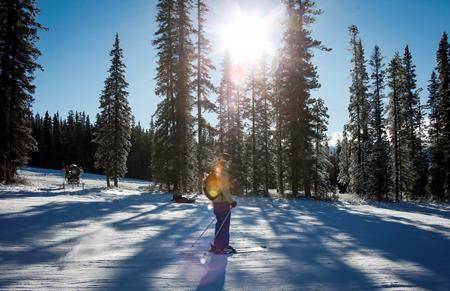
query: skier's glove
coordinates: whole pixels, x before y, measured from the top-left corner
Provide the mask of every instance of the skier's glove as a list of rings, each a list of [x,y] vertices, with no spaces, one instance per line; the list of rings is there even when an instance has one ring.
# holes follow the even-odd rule
[[[234,201],[230,204],[231,206],[231,208],[233,208],[237,206],[237,202],[235,201]]]

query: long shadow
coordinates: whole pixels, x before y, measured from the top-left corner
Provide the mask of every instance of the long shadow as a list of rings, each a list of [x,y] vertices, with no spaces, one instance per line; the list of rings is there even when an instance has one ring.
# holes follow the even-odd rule
[[[346,256],[352,253],[362,253],[369,251],[398,265],[393,267],[396,276],[406,281],[407,285],[402,287],[449,288],[450,268],[450,256],[449,241],[447,237],[435,231],[448,232],[448,228],[444,226],[432,226],[429,231],[420,228],[407,218],[391,216],[386,217],[365,213],[359,213],[345,209],[338,203],[328,203],[302,200],[286,203],[284,208],[268,203],[262,207],[251,201],[242,208],[235,211],[242,220],[242,225],[257,225],[260,215],[269,223],[270,229],[275,235],[269,239],[264,234],[239,232],[238,235],[254,242],[268,246],[272,254],[285,256],[287,266],[274,266],[282,281],[300,288],[327,288],[336,289],[359,288],[381,288],[380,283],[368,276],[367,269],[363,270],[349,262]],[[408,272],[405,262],[426,270],[419,274],[415,271]],[[349,240],[338,241],[345,234]],[[314,220],[307,220],[310,216]],[[246,209],[248,205],[252,209]]]
[[[327,226],[309,225],[307,221],[302,221],[301,216],[307,214],[305,211],[300,211],[289,209],[281,210],[274,208],[272,209],[262,209],[262,215],[268,222],[277,239],[273,247],[272,242],[268,242],[270,251],[279,253],[285,255],[287,266],[278,266],[278,273],[283,281],[299,288],[312,289],[319,288],[323,289],[344,290],[373,286],[373,282],[360,271],[347,264],[335,251],[329,248],[324,242],[334,234]]]
[[[319,267],[318,258],[322,256],[330,257],[340,268],[330,268],[323,278],[326,282],[333,278],[340,278],[339,282],[360,282],[363,287],[370,288],[383,287],[377,285],[364,275],[363,270],[358,270],[341,261],[336,253],[329,252],[329,246],[321,242],[326,241],[336,242],[336,236],[344,234],[351,238],[337,248],[341,256],[354,252],[374,251],[379,256],[398,264],[398,266],[394,271],[396,276],[400,277],[413,286],[436,289],[449,287],[448,278],[450,278],[450,257],[449,240],[444,236],[436,232],[419,229],[415,226],[393,221],[388,221],[379,216],[365,213],[349,212],[339,204],[304,201],[281,212],[274,208],[270,215],[266,213],[266,218],[271,224],[272,229],[279,235],[285,235],[289,233],[295,233],[295,229],[291,226],[295,219],[304,214],[309,215],[317,219],[322,225],[310,225],[301,221],[296,224],[304,230],[301,235],[302,241],[298,240],[284,241],[283,251],[287,254],[297,251],[303,251],[310,255],[300,255],[293,259],[309,264],[313,267]],[[408,272],[403,262],[411,263],[424,269],[424,273]],[[335,285],[345,287],[346,285]],[[308,281],[308,277],[303,279]]]
[[[23,265],[40,264],[51,262],[55,262],[62,256],[66,254],[60,251],[56,253],[55,249],[61,246],[66,245],[73,244],[80,240],[84,236],[78,236],[42,246],[33,244],[26,249],[10,251],[5,251],[5,250],[1,252],[0,263],[3,264],[15,264],[23,266]]]
[[[48,231],[54,231],[59,227],[69,228],[80,226],[76,223],[95,219],[99,221],[114,213],[126,210],[132,206],[153,205],[165,208],[169,199],[167,195],[156,195],[134,195],[109,201],[85,201],[51,202],[46,204],[35,206],[23,212],[0,214],[0,227],[2,234],[0,237],[0,244],[7,245],[9,244],[14,245],[26,243],[27,245],[31,241],[37,242],[42,237],[49,235]],[[88,190],[79,190],[83,192]]]
[[[423,288],[438,289],[445,287],[449,288],[450,268],[450,241],[444,236],[437,232],[423,230],[411,225],[384,220],[383,217],[375,215],[351,213],[342,208],[337,204],[330,204],[326,207],[326,211],[318,211],[317,207],[302,207],[303,209],[340,233],[346,234],[352,237],[355,241],[354,245],[359,248],[366,249],[375,250],[384,257],[394,262],[398,262],[399,268],[397,275],[405,280]],[[409,273],[402,269],[401,263],[405,261],[419,266],[426,270],[424,274],[418,274],[414,272]]]

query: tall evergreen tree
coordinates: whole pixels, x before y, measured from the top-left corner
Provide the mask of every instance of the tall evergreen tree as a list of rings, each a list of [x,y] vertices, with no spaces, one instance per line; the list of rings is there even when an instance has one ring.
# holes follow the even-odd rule
[[[248,148],[250,153],[251,171],[252,192],[255,194],[258,192],[259,180],[258,169],[257,140],[257,135],[256,131],[257,125],[257,106],[258,98],[256,74],[256,68],[252,68],[251,73],[249,85],[250,89],[250,105],[248,117],[249,117],[251,125],[250,139]]]
[[[272,135],[272,127],[271,86],[269,78],[269,70],[266,61],[266,56],[263,55],[258,62],[251,70],[247,86],[247,90],[249,94],[248,102],[242,102],[250,104],[246,109],[246,116],[249,122],[247,149],[248,153],[247,158],[251,184],[251,189],[253,193],[261,193],[268,196],[269,187],[273,187],[275,182],[274,178],[275,170],[272,165],[273,156]]]
[[[310,27],[315,21],[315,17],[322,12],[316,8],[314,1],[307,0],[301,1],[288,0],[285,1],[287,17],[284,23],[283,40],[280,61],[281,65],[279,74],[280,82],[279,86],[284,87],[282,98],[286,99],[286,112],[285,123],[288,133],[289,177],[293,196],[297,197],[302,186],[306,197],[311,196],[311,158],[310,109],[311,100],[310,91],[320,87],[317,78],[317,72],[316,68],[312,63],[313,49],[327,50],[320,42],[312,37]]]
[[[38,31],[44,28],[35,20],[39,11],[34,0],[0,0],[0,94],[1,98],[0,107],[0,182],[9,183],[13,181],[17,168],[26,164],[29,158],[29,152],[36,149],[36,142],[31,135],[30,121],[32,116],[31,109],[35,87],[33,83],[35,70],[42,68],[36,61],[41,54],[35,43],[39,40]]]
[[[273,66],[273,74],[272,102],[273,112],[275,123],[274,135],[276,170],[275,168],[277,191],[280,195],[284,196],[287,168],[286,164],[287,156],[287,129],[285,125],[286,101],[284,97],[286,93],[286,88],[282,86],[285,76],[285,66],[288,65],[277,61]]]
[[[196,60],[194,86],[196,91],[197,123],[197,166],[198,170],[197,181],[197,192],[202,195],[202,188],[204,174],[207,160],[211,159],[211,156],[207,153],[211,153],[211,149],[207,149],[206,138],[207,131],[211,131],[212,127],[206,120],[203,115],[203,111],[211,112],[216,110],[215,105],[210,100],[208,95],[216,90],[211,82],[210,71],[214,70],[214,67],[209,57],[212,50],[211,44],[205,35],[205,26],[206,20],[205,16],[208,10],[204,0],[196,0],[197,16],[196,41],[195,62]]]
[[[444,189],[444,176],[445,170],[443,164],[443,151],[442,128],[442,116],[440,106],[440,99],[438,94],[439,86],[435,70],[431,75],[428,87],[429,97],[428,96],[429,118],[429,126],[428,135],[430,147],[430,161],[429,176],[427,188],[429,194],[433,197],[439,200],[442,200]]]
[[[156,95],[166,97],[158,105],[155,115],[155,169],[159,173],[161,180],[166,182],[167,189],[176,193],[191,191],[193,187],[195,168],[194,157],[192,153],[194,148],[193,132],[194,118],[191,113],[194,102],[191,78],[194,72],[192,64],[194,55],[194,46],[190,37],[194,31],[190,17],[190,10],[192,6],[192,1],[174,1],[160,0],[157,5],[158,12],[157,17],[158,29],[155,35],[154,44],[158,50]]]
[[[421,134],[422,134],[422,116],[419,93],[420,89],[417,90],[415,66],[413,63],[412,55],[407,45],[404,50],[403,61],[404,83],[404,91],[402,102],[404,109],[404,119],[409,147],[411,151],[411,159],[413,162],[413,181],[411,197],[409,198],[416,198],[424,195],[426,183],[426,165]]]
[[[436,55],[437,65],[436,69],[437,75],[436,81],[432,81],[430,85],[430,102],[431,107],[430,120],[432,138],[431,149],[431,164],[429,189],[433,197],[440,201],[450,199],[450,146],[448,141],[450,140],[450,47],[447,33],[444,33],[440,41]]]
[[[245,147],[244,142],[244,130],[243,117],[246,110],[244,107],[247,102],[243,102],[242,85],[242,72],[240,66],[233,63],[230,54],[226,51],[222,65],[222,76],[219,89],[218,126],[218,136],[219,150],[221,154],[226,154],[230,162],[229,171],[232,184],[232,191],[235,193],[244,193],[243,189],[247,190],[247,174],[244,156]]]
[[[366,194],[368,187],[369,165],[368,161],[370,144],[369,133],[369,119],[370,105],[368,95],[368,75],[366,69],[366,61],[364,56],[364,52],[361,40],[359,38],[359,32],[356,26],[349,27],[350,38],[350,42],[352,54],[352,66],[351,73],[352,83],[350,87],[350,103],[348,108],[350,117],[348,128],[351,137],[350,144],[350,166],[349,170],[350,178],[349,186],[351,191],[358,194]]]
[[[192,23],[190,17],[190,11],[193,3],[189,0],[178,0],[175,5],[176,17],[176,37],[175,55],[176,62],[174,68],[174,87],[175,103],[174,107],[175,111],[175,126],[174,149],[176,165],[175,170],[174,192],[178,193],[191,191],[193,186],[194,174],[193,167],[194,169],[193,151],[194,147],[193,132],[194,118],[192,115],[193,100],[191,78],[193,71],[192,62],[194,54],[194,49],[191,37],[193,30]]]
[[[128,94],[127,90],[128,84],[125,79],[125,65],[122,60],[123,58],[123,52],[121,48],[118,34],[116,34],[114,45],[110,53],[111,59],[111,66],[108,71],[109,75],[105,81],[105,85],[100,98],[100,106],[101,112],[97,124],[94,141],[98,144],[96,155],[96,161],[97,167],[102,168],[105,172],[107,179],[107,184],[109,184],[109,178],[113,179],[115,188],[118,186],[118,178],[122,177],[126,174],[127,170],[126,162],[130,149],[131,122],[132,118],[131,111],[127,98]]]
[[[369,177],[369,187],[368,192],[379,199],[387,198],[388,188],[388,146],[389,146],[386,135],[386,125],[384,105],[383,105],[385,82],[385,72],[383,60],[379,47],[375,46],[370,62],[370,65],[372,70],[371,79],[370,102],[371,107],[370,122],[370,128],[369,132],[370,136],[370,141],[374,143],[371,145],[369,161],[370,169],[371,169]]]
[[[159,0],[157,6],[157,11],[156,21],[158,26],[153,43],[157,50],[157,71],[155,79],[156,83],[155,91],[156,95],[164,98],[158,105],[154,115],[155,119],[154,150],[154,157],[153,166],[155,173],[155,178],[159,181],[164,182],[167,190],[173,189],[174,181],[175,157],[174,150],[175,112],[175,96],[174,92],[175,74],[174,76],[175,66],[176,33],[175,26],[176,24],[175,1],[169,0]]]
[[[257,89],[259,98],[257,104],[257,110],[258,114],[256,131],[258,136],[257,143],[258,154],[257,157],[257,165],[261,172],[256,174],[260,175],[264,195],[269,195],[269,190],[275,186],[275,169],[273,166],[274,159],[273,154],[274,150],[272,140],[273,132],[272,128],[273,124],[273,109],[271,106],[271,101],[273,96],[271,96],[272,88],[269,75],[270,73],[267,65],[265,56],[263,56],[259,63],[259,67],[257,71],[258,75]]]
[[[408,143],[408,131],[406,123],[405,113],[406,109],[403,102],[403,96],[405,91],[404,76],[404,68],[402,64],[402,59],[397,51],[394,56],[389,65],[388,72],[388,84],[390,89],[388,110],[389,112],[389,128],[391,139],[392,148],[390,157],[392,165],[392,191],[395,196],[395,200],[398,201],[410,196],[413,186],[413,167],[411,159],[411,152],[410,143]]]

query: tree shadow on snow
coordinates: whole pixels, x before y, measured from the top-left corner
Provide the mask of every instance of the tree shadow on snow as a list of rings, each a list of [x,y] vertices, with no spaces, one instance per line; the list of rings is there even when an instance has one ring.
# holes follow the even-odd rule
[[[131,256],[116,263],[117,270],[110,279],[107,289],[112,290],[158,290],[165,286],[177,286],[177,288],[186,289],[192,288],[204,271],[196,255],[201,252],[197,249],[189,248],[200,228],[210,216],[210,210],[187,204],[172,204],[171,211],[184,211],[186,216],[167,218],[145,214],[139,214],[131,218],[116,222],[112,226],[122,232],[128,231],[133,232],[152,226],[151,235],[146,235],[144,239],[133,246],[137,251]],[[98,290],[104,290],[104,285]]]
[[[349,255],[357,253],[370,256],[367,251],[396,264],[394,274],[412,286],[416,286],[434,289],[438,288],[449,287],[448,279],[450,275],[450,257],[449,240],[439,233],[426,230],[381,216],[365,213],[350,212],[338,203],[327,203],[304,200],[282,209],[272,206],[261,208],[261,212],[271,229],[276,235],[275,241],[261,241],[273,246],[270,250],[280,252],[290,259],[290,267],[279,267],[279,272],[285,281],[304,288],[313,288],[319,286],[334,289],[363,288],[379,288],[388,286],[381,286],[367,275],[367,270],[362,270],[356,265],[349,262]],[[408,272],[405,262],[424,269],[422,273],[413,270]],[[243,214],[244,223],[256,223],[251,219],[245,220]]]
[[[52,256],[45,255],[39,256],[39,245],[41,240],[46,240],[56,234],[59,229],[69,229],[87,225],[93,220],[97,222],[110,219],[109,216],[122,211],[132,212],[137,211],[142,211],[143,206],[156,207],[151,210],[152,212],[161,211],[170,204],[168,195],[150,194],[134,195],[107,201],[76,201],[52,202],[31,207],[24,211],[20,212],[0,214],[0,227],[2,234],[0,237],[0,245],[9,246],[24,245],[29,246],[30,250],[36,247],[35,261],[40,258],[44,261]],[[17,251],[16,262],[23,261],[25,264],[29,258],[19,255],[27,250]],[[12,251],[6,256],[12,261],[16,252]],[[133,206],[139,206],[140,210],[135,210]]]

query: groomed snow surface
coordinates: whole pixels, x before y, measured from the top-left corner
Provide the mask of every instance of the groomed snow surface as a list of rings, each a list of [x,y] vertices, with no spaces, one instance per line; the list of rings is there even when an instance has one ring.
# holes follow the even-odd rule
[[[366,203],[343,196],[342,201],[330,203],[305,200],[289,200],[254,198],[237,198],[238,206],[232,212],[231,243],[240,253],[232,256],[203,254],[213,237],[212,227],[195,247],[190,246],[213,218],[210,202],[204,198],[197,198],[197,204],[171,204],[169,195],[146,191],[147,182],[124,179],[119,189],[106,189],[103,176],[83,174],[84,188],[62,189],[62,172],[29,168],[20,172],[29,181],[26,186],[0,186],[0,289],[27,289],[57,290],[78,289],[111,290],[318,290],[379,289],[450,290],[450,206],[437,204],[387,203]]]

